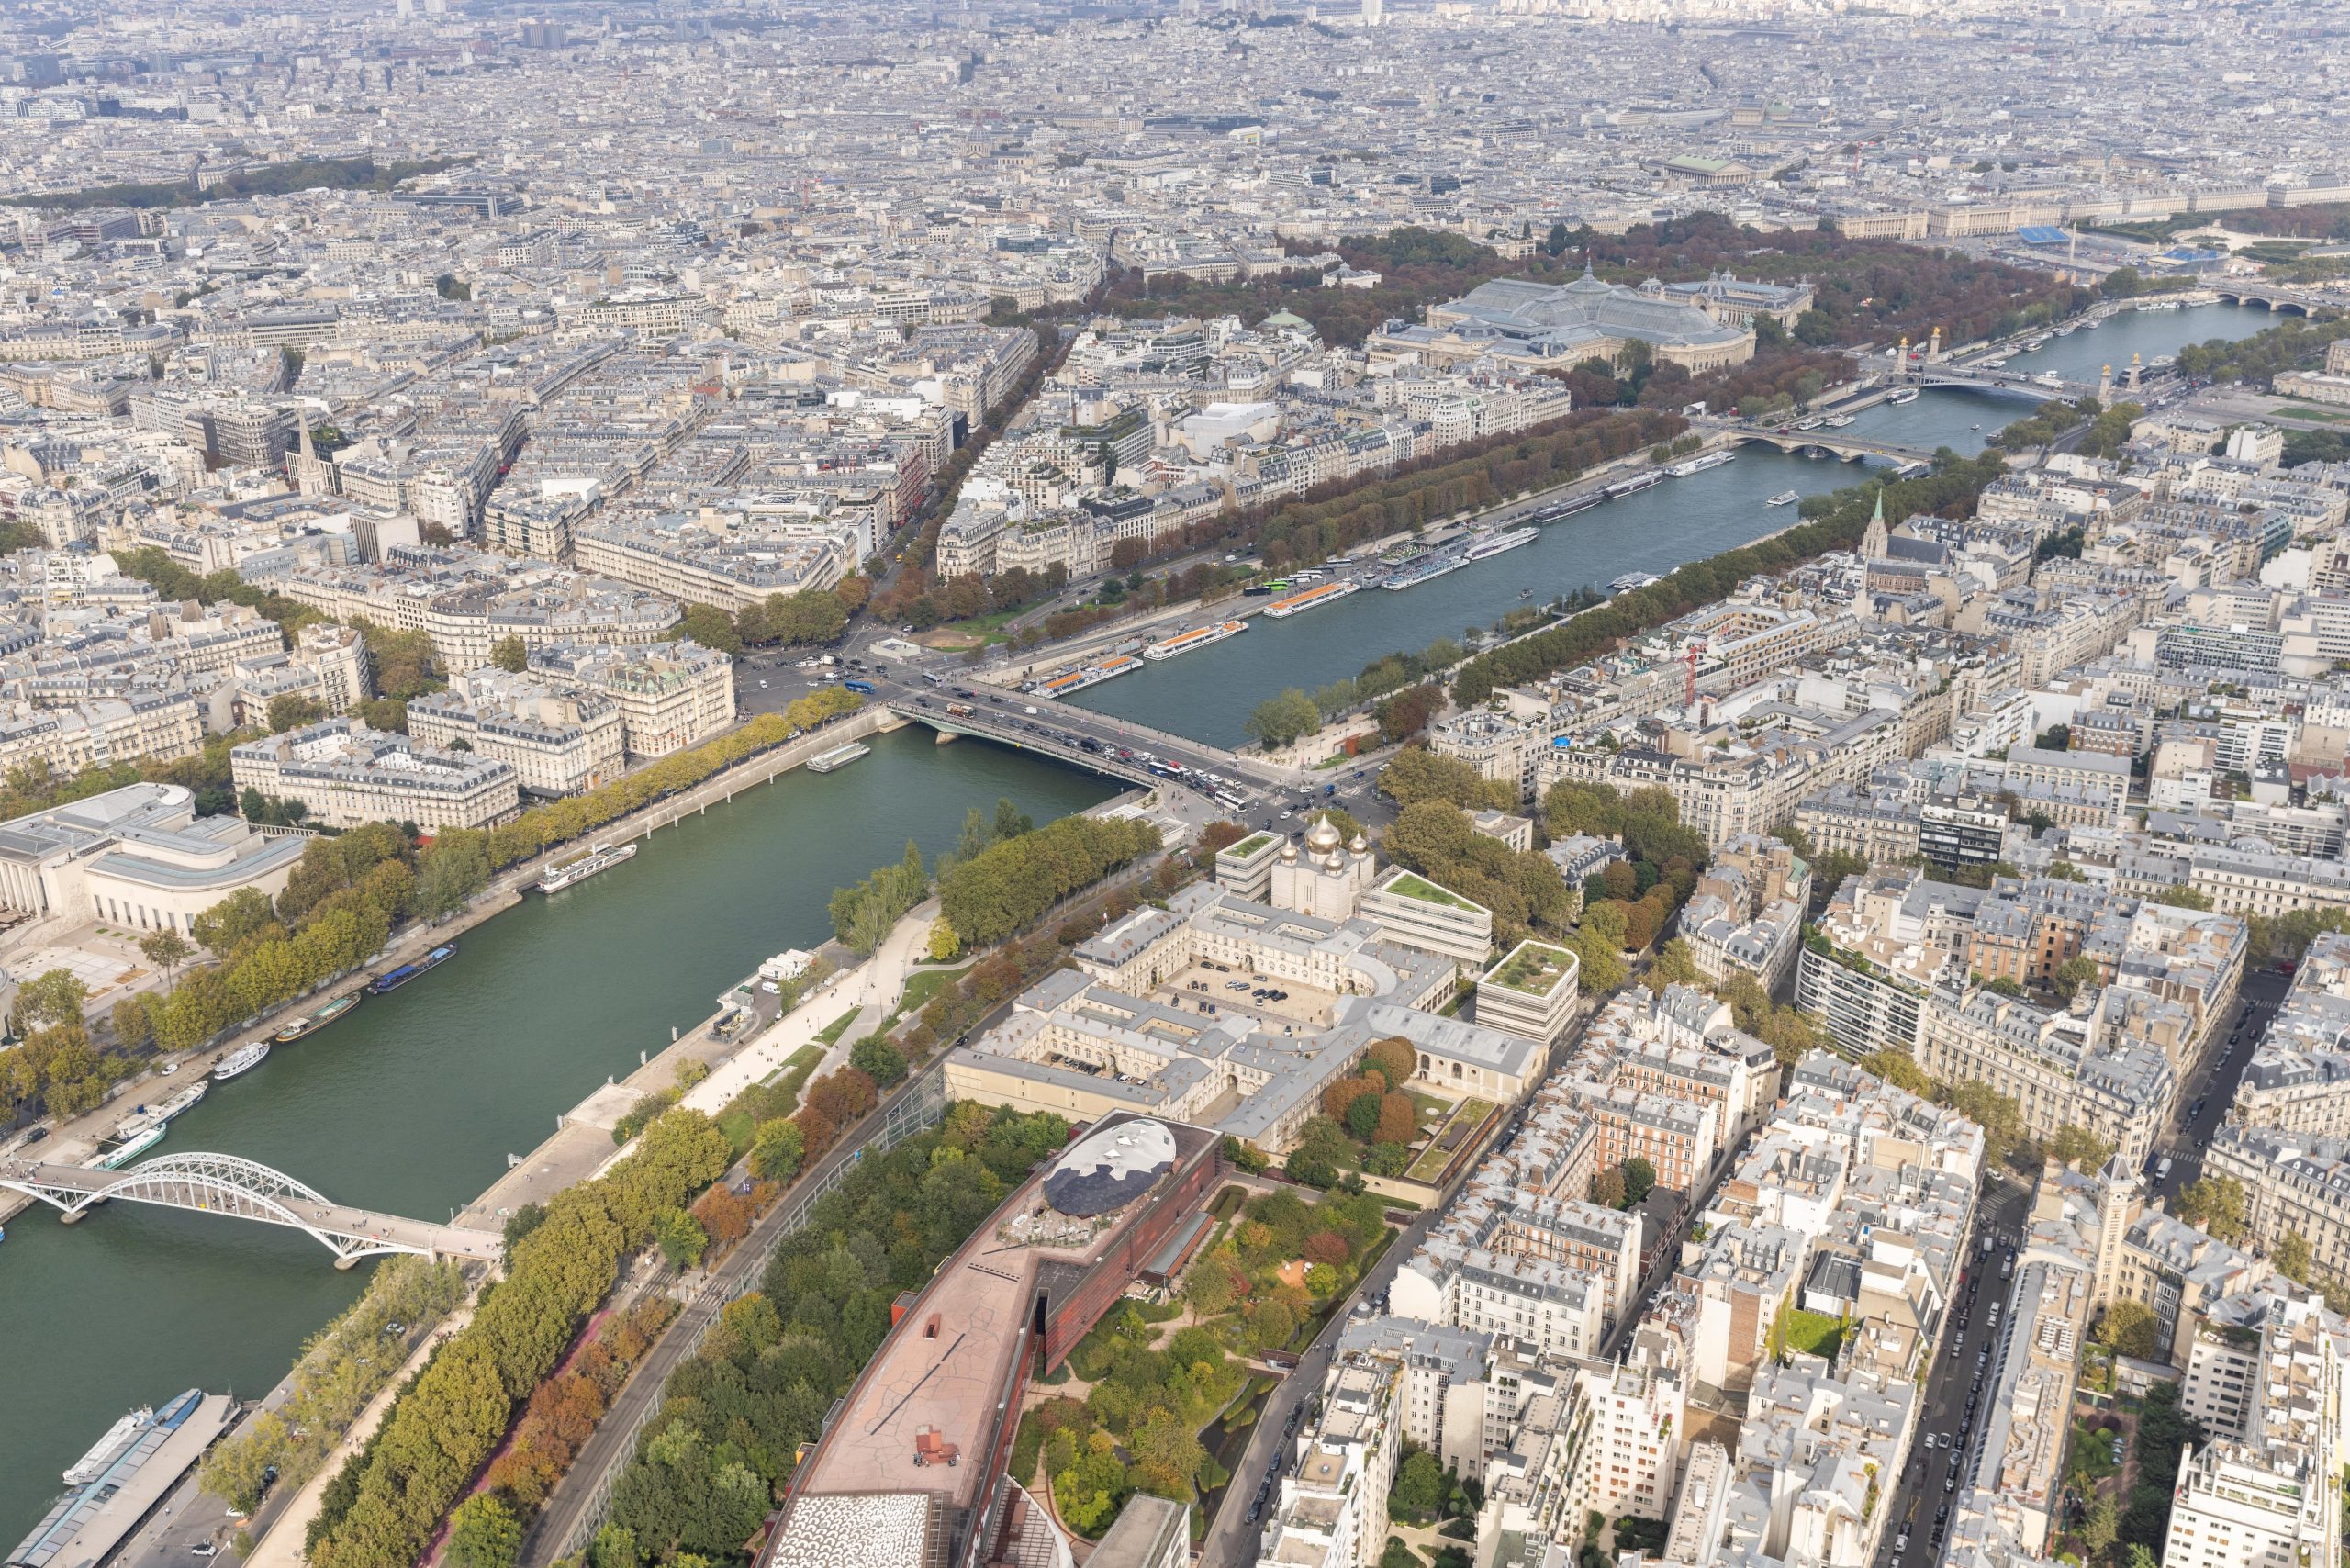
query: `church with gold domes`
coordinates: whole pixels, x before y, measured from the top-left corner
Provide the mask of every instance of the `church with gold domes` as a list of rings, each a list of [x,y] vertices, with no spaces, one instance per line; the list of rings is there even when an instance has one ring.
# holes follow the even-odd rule
[[[1359,912],[1363,895],[1371,889],[1375,870],[1374,854],[1360,833],[1349,842],[1342,843],[1341,831],[1324,814],[1306,834],[1302,850],[1295,842],[1283,844],[1271,868],[1269,902],[1275,908],[1337,922],[1352,919]]]

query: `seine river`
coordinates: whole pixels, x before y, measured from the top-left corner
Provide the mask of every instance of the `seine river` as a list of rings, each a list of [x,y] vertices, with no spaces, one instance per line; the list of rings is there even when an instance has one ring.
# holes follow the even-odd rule
[[[1603,586],[1632,571],[1662,575],[1681,564],[1740,545],[1796,522],[1796,507],[1768,507],[1767,497],[1792,489],[1807,496],[1858,482],[1854,465],[1792,456],[1751,444],[1729,465],[1663,484],[1549,525],[1533,543],[1401,591],[1366,590],[1285,621],[1253,617],[1247,633],[1084,690],[1069,701],[1213,744],[1239,745],[1248,713],[1265,698],[1291,686],[1306,690],[1357,673],[1385,653],[1416,650],[1476,625],[1489,626],[1522,599],[1540,604],[1583,585]],[[2077,330],[2036,353],[2011,356],[2009,368],[2096,383],[2101,364],[2115,364],[2118,382],[2133,351],[2150,360],[2185,342],[2248,336],[2271,323],[2267,311],[2216,304],[2182,310],[2123,312],[2094,330]],[[1980,451],[1987,434],[2031,411],[2031,402],[2016,396],[1936,389],[1904,407],[1880,406],[1859,415],[1851,431],[1926,450],[1945,445],[1968,454]]]
[[[910,835],[931,856],[952,843],[967,807],[1009,795],[1039,821],[1106,799],[1109,783],[1022,752],[968,743],[940,748],[919,728],[875,738],[871,756],[828,777],[797,771],[654,837],[633,861],[552,902],[535,899],[466,935],[458,960],[224,1085],[173,1126],[164,1150],[215,1149],[253,1158],[354,1205],[432,1219],[474,1198],[593,1088],[713,1011],[717,995],[776,951],[823,938],[830,891],[897,855]],[[58,1490],[58,1475],[121,1413],[196,1386],[259,1395],[285,1373],[303,1340],[358,1293],[365,1271],[335,1272],[324,1249],[297,1232],[120,1204],[69,1229],[36,1207],[11,1222],[0,1257],[0,1547],[28,1532]],[[1538,543],[1404,592],[1369,591],[1285,622],[1257,619],[1248,635],[1084,692],[1085,705],[1216,743],[1238,742],[1246,715],[1266,694],[1353,675],[1372,658],[1494,621],[1528,591],[1535,601],[1636,570],[1661,573],[1789,524],[1795,510],[1762,504],[1775,491],[1828,491],[1858,477],[1852,467],[1748,449],[1734,464],[1595,509],[1547,529]],[[2215,305],[2185,311],[2132,313],[2013,362],[2094,381],[2099,364],[2173,353],[2180,342],[2245,336],[2268,324],[2266,312]],[[1912,405],[1864,413],[1855,428],[1907,444],[1968,450],[2029,407],[2015,398],[1931,392]]]
[[[1010,796],[1039,822],[1095,804],[1115,791],[1112,782],[1020,752],[968,742],[940,747],[926,728],[872,737],[870,756],[829,776],[797,770],[653,835],[632,861],[550,901],[534,896],[464,935],[457,959],[218,1087],[174,1126],[160,1151],[207,1149],[241,1154],[302,1180],[339,1202],[432,1220],[474,1199],[594,1088],[715,1012],[718,996],[774,953],[824,939],[830,892],[899,856],[910,836],[931,857],[953,845],[967,807]],[[299,1232],[121,1203],[66,1227],[42,1206],[9,1221],[0,1268],[0,1551],[15,1545],[57,1493],[60,1474],[118,1415],[197,1385],[258,1396],[283,1376],[303,1340],[357,1294],[368,1271],[336,1272],[326,1249]]]

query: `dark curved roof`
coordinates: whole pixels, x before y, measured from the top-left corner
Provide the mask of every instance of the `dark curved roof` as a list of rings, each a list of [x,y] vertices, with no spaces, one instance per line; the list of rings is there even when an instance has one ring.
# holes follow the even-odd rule
[[[1080,1217],[1101,1215],[1121,1207],[1147,1193],[1173,1164],[1179,1153],[1174,1137],[1163,1124],[1148,1118],[1135,1118],[1099,1128],[1066,1152],[1045,1179],[1044,1191],[1048,1203],[1061,1214]]]

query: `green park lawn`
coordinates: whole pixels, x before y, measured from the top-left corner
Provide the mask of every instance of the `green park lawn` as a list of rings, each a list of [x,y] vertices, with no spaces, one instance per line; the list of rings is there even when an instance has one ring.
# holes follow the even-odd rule
[[[955,987],[972,966],[968,964],[956,969],[923,970],[912,976],[906,983],[897,1005],[883,1027],[903,1016],[917,1013],[937,995]]]

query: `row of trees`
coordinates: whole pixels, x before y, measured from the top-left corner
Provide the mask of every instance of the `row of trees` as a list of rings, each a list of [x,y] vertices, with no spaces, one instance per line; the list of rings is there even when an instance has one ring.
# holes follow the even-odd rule
[[[829,644],[842,636],[850,617],[864,607],[871,593],[871,579],[852,574],[830,588],[774,594],[731,615],[713,605],[697,601],[686,606],[678,627],[683,635],[705,646],[733,655],[748,646]]]
[[[165,600],[196,600],[207,605],[225,601],[245,606],[275,622],[289,634],[307,624],[330,619],[323,611],[246,582],[235,570],[228,568],[200,575],[180,565],[160,547],[144,547],[115,554],[118,568],[125,575],[150,583]]]
[[[2094,397],[2082,398],[2076,403],[2053,398],[2042,404],[2034,413],[2013,421],[1992,434],[1987,444],[2002,451],[2021,452],[2048,445],[2104,412]]]
[[[835,937],[860,958],[870,957],[888,936],[899,919],[928,895],[929,879],[919,847],[909,838],[901,861],[878,868],[858,884],[835,890],[827,906]]]
[[[1562,485],[1595,467],[1683,435],[1688,425],[1677,413],[1644,409],[1620,412],[1583,411],[1528,432],[1449,449],[1439,457],[1418,459],[1374,485],[1344,482],[1281,504],[1254,530],[1255,542],[1268,568],[1317,561],[1372,540],[1415,530],[1528,491]]]
[[[515,1559],[507,1543],[519,1544],[526,1526],[568,1468],[634,1367],[675,1315],[676,1303],[656,1294],[606,1319],[593,1338],[568,1364],[532,1393],[512,1437],[485,1471],[482,1490],[461,1504],[452,1518],[451,1555],[462,1568],[512,1568]],[[672,1209],[655,1223],[655,1232],[677,1229],[680,1217],[698,1230],[700,1223]],[[722,1199],[747,1205],[722,1185],[712,1187],[703,1200]]]
[[[1460,758],[1441,755],[1415,745],[1397,753],[1381,771],[1376,785],[1377,790],[1404,808],[1429,799],[1461,808],[1516,812],[1520,806],[1517,790],[1511,780],[1483,778],[1472,765]]]
[[[948,867],[941,876],[939,889],[943,915],[964,945],[979,947],[1000,942],[1042,919],[1060,901],[1162,846],[1158,830],[1142,820],[1071,815],[992,845]]]
[[[1463,704],[1484,701],[1497,686],[1522,683],[1583,662],[1629,638],[1716,601],[1751,575],[1783,572],[1827,551],[1853,548],[1860,542],[1880,490],[1888,517],[1927,512],[1956,517],[1970,515],[1982,487],[2005,470],[1998,454],[1964,460],[1946,450],[1938,455],[1935,472],[1915,479],[1858,486],[1807,499],[1800,508],[1805,521],[1779,535],[1684,566],[1655,584],[1624,593],[1555,626],[1481,655],[1462,668],[1453,682],[1454,700]]]
[[[588,1554],[594,1568],[637,1568],[647,1562],[688,1566],[738,1559],[789,1474],[799,1446],[819,1436],[827,1411],[878,1349],[890,1324],[890,1304],[899,1293],[925,1286],[941,1262],[991,1214],[1012,1186],[1068,1139],[1068,1125],[1056,1115],[1027,1115],[966,1103],[952,1107],[944,1125],[884,1153],[869,1152],[779,1247],[755,1291],[727,1306],[696,1354],[672,1372],[658,1408],[616,1485],[609,1518]]]
[[[792,702],[785,713],[763,715],[723,737],[672,756],[588,793],[538,806],[494,830],[448,830],[420,850],[410,833],[386,823],[310,841],[274,905],[255,890],[243,890],[192,922],[192,932],[220,963],[193,971],[168,993],[129,997],[116,1009],[117,1043],[132,1049],[151,1039],[166,1050],[183,1051],[358,967],[407,919],[451,914],[485,888],[497,870],[581,836],[669,794],[685,790],[750,756],[861,706],[861,697],[834,686]]]
[[[400,1369],[399,1334],[425,1330],[454,1307],[467,1293],[462,1271],[456,1264],[403,1256],[381,1263],[364,1295],[310,1339],[291,1375],[291,1391],[283,1404],[262,1412],[207,1453],[201,1473],[206,1490],[249,1513],[274,1470],[275,1480],[295,1490],[318,1473],[350,1426]]]
[[[372,823],[337,836],[309,840],[275,905],[257,890],[245,888],[191,922],[192,934],[218,963],[193,970],[168,991],[134,998],[117,1007],[116,1034],[127,1043],[151,1037],[166,1051],[190,1050],[225,1029],[305,993],[357,968],[384,946],[395,927],[429,907],[462,902],[469,858],[463,845],[438,844],[422,852],[401,827]]]
[[[505,1278],[484,1294],[471,1321],[450,1338],[396,1401],[375,1435],[327,1486],[307,1543],[307,1556],[317,1568],[406,1568],[421,1555],[440,1522],[506,1433],[519,1403],[534,1392],[570,1346],[585,1316],[610,1292],[622,1257],[649,1239],[660,1221],[723,1173],[731,1157],[726,1138],[708,1119],[695,1113],[673,1110],[650,1126],[627,1158],[600,1178],[565,1190],[548,1204],[544,1221],[510,1249]]]
[[[878,1104],[878,1088],[874,1072],[852,1063],[810,1083],[799,1109],[784,1114],[779,1106],[763,1110],[754,1126],[750,1162],[754,1173],[767,1182],[788,1182],[810,1162],[827,1153],[841,1135]],[[902,1058],[888,1076],[892,1082],[905,1075]],[[865,1059],[876,1067],[881,1065],[868,1055]]]
[[[1033,361],[1003,400],[985,413],[977,430],[942,463],[932,477],[934,494],[922,513],[911,544],[896,553],[909,564],[874,599],[876,613],[887,621],[936,623],[940,616],[934,600],[923,605],[934,584],[928,569],[934,561],[939,525],[955,510],[961,484],[1000,434],[1007,416],[1024,407],[1066,351],[1058,328],[1046,322],[1031,324],[1037,344]]]
[[[1716,412],[1734,409],[1750,420],[1809,405],[1830,388],[1851,380],[1853,364],[1847,356],[1805,349],[1783,342],[1771,343],[1768,317],[1756,317],[1756,326],[1763,340],[1752,360],[1709,375],[1688,387],[1690,397],[1703,396]]]
[[[1318,731],[1323,722],[1372,702],[1383,741],[1396,742],[1420,732],[1444,707],[1443,689],[1430,681],[1465,656],[1465,650],[1451,638],[1439,638],[1417,652],[1392,652],[1369,662],[1359,675],[1326,683],[1310,694],[1290,688],[1259,704],[1244,725],[1250,735],[1270,749],[1279,749]]]
[[[2177,369],[2182,375],[2209,377],[2216,381],[2237,379],[2264,385],[2283,370],[2313,366],[2321,361],[2327,344],[2350,334],[2350,317],[2335,316],[2319,319],[2289,317],[2251,337],[2234,342],[2214,339],[2204,343],[2183,345],[2177,353]]]
[[[488,832],[487,850],[492,868],[516,865],[554,846],[588,834],[660,799],[689,790],[735,764],[861,709],[863,698],[838,686],[827,686],[792,701],[782,713],[759,715],[725,735],[671,755],[583,795],[566,797],[524,812],[519,818]]]

